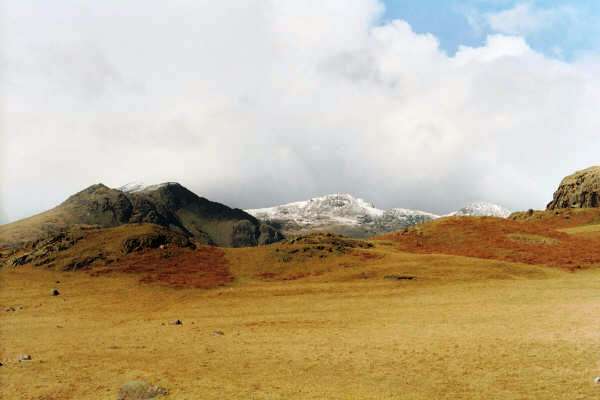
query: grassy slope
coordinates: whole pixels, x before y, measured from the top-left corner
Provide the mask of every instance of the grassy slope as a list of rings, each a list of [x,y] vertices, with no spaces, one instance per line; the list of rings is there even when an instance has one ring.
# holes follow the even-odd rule
[[[590,225],[586,225],[560,229],[561,232],[563,232],[574,235],[585,235],[596,236],[600,234],[600,224],[594,224]]]
[[[53,209],[48,211],[41,213],[31,217],[0,226],[0,245],[7,243],[22,243],[47,234],[55,232],[67,226],[69,222],[68,214],[59,209]]]
[[[309,257],[298,251],[290,261],[283,262],[281,254],[284,249],[302,249],[303,245],[292,246],[280,244],[256,248],[227,249],[226,252],[232,274],[242,283],[257,281],[275,282],[298,281],[317,283],[368,281],[380,282],[388,275],[412,276],[420,283],[440,283],[474,281],[496,279],[541,278],[554,274],[555,272],[535,266],[497,261],[485,261],[466,257],[438,255],[420,255],[397,251],[391,243],[380,242],[374,248],[354,250],[348,254],[336,255],[323,259],[318,255]]]

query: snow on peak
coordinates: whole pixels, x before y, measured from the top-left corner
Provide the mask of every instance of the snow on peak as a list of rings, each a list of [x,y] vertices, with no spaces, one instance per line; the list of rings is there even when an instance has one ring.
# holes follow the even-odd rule
[[[151,191],[156,190],[163,187],[174,185],[179,185],[175,182],[166,182],[158,184],[149,185],[139,182],[130,182],[116,189],[123,192],[128,193],[137,193],[145,191]]]
[[[130,182],[116,189],[126,193],[133,193],[142,191],[148,186],[143,183],[139,182]]]
[[[439,215],[423,211],[403,208],[391,208],[393,209],[385,210],[385,214],[393,215],[398,217],[401,216],[418,216],[427,217],[431,219],[435,219],[440,217]]]
[[[301,225],[314,226],[330,224],[336,222],[342,224],[354,225],[359,223],[359,219],[364,218],[375,217],[383,215],[383,211],[376,208],[370,203],[360,198],[356,198],[349,194],[331,194],[323,196],[312,198],[308,200],[295,202],[273,207],[245,210],[250,214],[260,219],[271,220],[279,220],[292,221]]]
[[[502,218],[507,218],[511,213],[511,211],[499,205],[487,202],[475,202],[466,206],[455,212],[448,214],[448,216],[490,216]]]
[[[419,211],[398,208],[389,210],[382,210],[377,208],[371,203],[363,199],[355,197],[349,194],[330,194],[324,196],[267,208],[245,210],[250,214],[260,219],[288,224],[303,229],[316,228],[337,225],[360,227],[385,231],[397,229],[420,222],[436,218],[436,215]]]
[[[305,210],[311,213],[323,213],[330,214],[333,216],[345,217],[355,215],[360,215],[364,214],[372,216],[379,216],[383,214],[383,211],[375,208],[373,204],[366,201],[360,198],[356,198],[349,194],[332,194],[314,198],[306,201]]]

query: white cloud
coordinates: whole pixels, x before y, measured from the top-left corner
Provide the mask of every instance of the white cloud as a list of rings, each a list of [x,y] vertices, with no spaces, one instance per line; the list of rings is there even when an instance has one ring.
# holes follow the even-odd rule
[[[563,23],[567,20],[574,20],[576,17],[576,12],[573,8],[564,6],[551,8],[542,8],[536,7],[534,3],[520,3],[511,8],[495,13],[489,13],[485,15],[485,20],[492,30],[496,32],[505,34],[526,36],[550,29],[557,24]]]
[[[11,219],[49,207],[76,190],[98,181],[115,186],[131,181],[178,180],[206,197],[243,207],[264,206],[331,192],[351,192],[374,201],[381,207],[416,207],[440,212],[452,210],[472,199],[486,199],[517,208],[543,207],[562,175],[596,162],[600,147],[597,133],[600,117],[595,109],[600,99],[599,64],[594,56],[570,63],[547,58],[531,49],[522,38],[493,34],[482,47],[462,47],[453,57],[440,50],[435,36],[416,34],[406,22],[379,23],[383,5],[374,0],[286,1],[226,2],[178,0],[167,7],[158,1],[126,2],[96,2],[84,9],[73,9],[68,2],[39,3],[33,8],[24,1],[10,3],[5,55],[9,62],[3,84],[6,97],[4,163],[2,194],[6,212]]]

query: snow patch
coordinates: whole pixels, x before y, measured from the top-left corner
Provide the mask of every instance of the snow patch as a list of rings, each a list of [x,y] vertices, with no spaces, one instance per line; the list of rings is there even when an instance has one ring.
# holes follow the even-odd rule
[[[139,182],[131,182],[121,186],[116,189],[126,193],[133,193],[146,192],[156,190],[167,186],[180,185],[175,182],[166,182],[158,184],[149,185]]]
[[[131,182],[115,189],[127,193],[133,193],[142,191],[148,186],[143,183],[139,182]]]
[[[474,202],[464,207],[459,210],[449,214],[446,216],[489,216],[503,218],[507,218],[511,213],[511,211],[499,205],[487,202]]]

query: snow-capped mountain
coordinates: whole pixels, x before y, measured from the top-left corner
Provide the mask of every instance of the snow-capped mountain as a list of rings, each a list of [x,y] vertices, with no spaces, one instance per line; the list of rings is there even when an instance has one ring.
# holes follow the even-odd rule
[[[486,202],[474,202],[464,207],[459,210],[449,214],[446,216],[490,216],[502,218],[507,218],[511,213],[511,211],[501,206],[492,203]]]
[[[413,225],[426,222],[442,216],[423,211],[401,208],[395,208],[384,210],[376,208],[372,203],[360,198],[356,198],[349,194],[332,194],[324,196],[267,208],[244,210],[259,219],[266,221],[288,234],[299,234],[314,230],[328,231],[356,237],[366,237],[388,232],[400,230]],[[477,202],[467,205],[459,210],[443,216],[490,216],[505,218],[510,215],[510,211],[495,204],[484,202]]]
[[[421,211],[398,208],[387,210],[378,209],[371,203],[360,198],[356,198],[349,194],[331,194],[302,201],[266,208],[245,210],[250,214],[276,225],[289,234],[305,232],[311,230],[325,230],[357,237],[371,236],[380,233],[393,231],[438,217],[437,215]]]
[[[295,202],[268,208],[255,209],[247,210],[247,212],[260,219],[277,220],[289,220],[301,225],[319,226],[319,225],[335,223],[357,225],[362,221],[379,217],[383,215],[384,211],[376,208],[371,204],[362,199],[354,197],[348,194],[332,194],[303,201]]]

